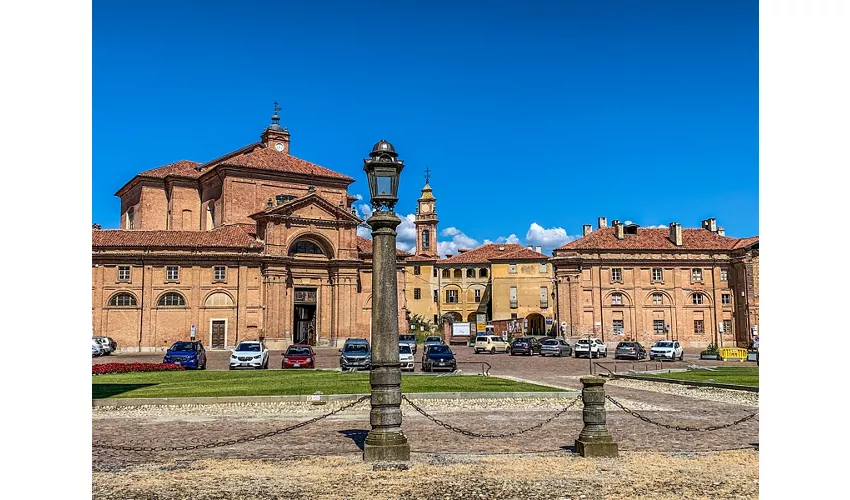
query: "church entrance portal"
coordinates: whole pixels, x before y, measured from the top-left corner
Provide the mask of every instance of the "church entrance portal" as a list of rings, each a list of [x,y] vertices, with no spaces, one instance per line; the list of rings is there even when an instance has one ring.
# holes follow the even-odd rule
[[[316,299],[316,289],[295,289],[295,295],[294,308],[293,343],[315,345],[316,343],[316,312],[317,308]]]

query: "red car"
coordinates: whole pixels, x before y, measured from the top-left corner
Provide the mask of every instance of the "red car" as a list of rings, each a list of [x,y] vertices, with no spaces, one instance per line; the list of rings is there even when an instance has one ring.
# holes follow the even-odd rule
[[[294,344],[288,347],[287,351],[283,354],[282,369],[291,368],[315,368],[315,354],[310,345]]]

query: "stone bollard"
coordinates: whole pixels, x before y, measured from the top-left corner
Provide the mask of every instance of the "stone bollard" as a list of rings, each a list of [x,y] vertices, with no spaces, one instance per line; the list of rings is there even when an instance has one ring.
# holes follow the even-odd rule
[[[575,443],[575,451],[584,457],[618,457],[618,448],[606,426],[605,394],[604,389],[605,378],[591,376],[580,378],[583,385],[582,395],[584,427]]]

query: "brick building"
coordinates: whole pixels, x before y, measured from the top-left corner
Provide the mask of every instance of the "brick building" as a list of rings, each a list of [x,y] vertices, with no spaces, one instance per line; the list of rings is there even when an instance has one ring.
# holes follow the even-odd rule
[[[635,224],[625,225],[616,220],[608,227],[605,217],[600,217],[596,231],[589,225],[583,225],[583,237],[554,250],[555,278],[558,322],[569,338],[592,333],[609,342],[632,338],[648,345],[658,340],[675,339],[687,346],[702,347],[712,343],[725,346],[747,346],[758,327],[758,275],[759,237],[741,238],[726,237],[723,228],[717,227],[715,218],[704,220],[701,228],[683,228],[677,223],[671,223],[668,228],[641,228]]]
[[[279,125],[277,107],[270,126],[262,133],[261,140],[205,163],[183,160],[138,174],[115,194],[121,199],[121,229],[92,231],[92,291],[93,335],[111,335],[123,349],[162,349],[177,340],[189,340],[194,327],[196,338],[212,349],[236,345],[239,340],[265,338],[270,347],[279,348],[297,341],[326,346],[350,337],[369,337],[371,329],[371,241],[357,236],[356,229],[363,222],[351,208],[356,198],[348,193],[348,187],[355,179],[290,155],[290,133]],[[400,329],[406,329],[403,289],[399,287]],[[403,252],[399,252],[399,283],[402,279]]]

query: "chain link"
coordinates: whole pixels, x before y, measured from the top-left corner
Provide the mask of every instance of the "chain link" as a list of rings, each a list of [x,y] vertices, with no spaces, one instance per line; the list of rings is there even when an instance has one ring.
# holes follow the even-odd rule
[[[432,416],[414,403],[404,395],[402,395],[403,400],[409,404],[418,412],[435,423],[447,429],[464,435],[469,437],[480,438],[501,438],[512,437],[518,435],[537,429],[559,417],[572,407],[581,399],[581,395],[576,396],[568,405],[549,418],[528,428],[521,430],[508,433],[496,434],[481,434],[455,427],[440,420]]]
[[[184,446],[170,447],[133,447],[129,446],[113,445],[97,442],[93,442],[92,448],[126,451],[141,452],[156,452],[187,451],[204,448],[213,448],[234,445],[266,438],[285,433],[319,421],[353,407],[370,398],[370,395],[364,395],[356,400],[328,413],[303,422],[279,429],[257,435],[228,440],[209,443]]]
[[[606,395],[606,399],[628,414],[648,423],[658,426],[679,431],[706,432],[718,430],[740,424],[756,417],[759,412],[757,411],[753,413],[728,424],[716,425],[702,428],[675,426],[654,421],[636,412],[625,407],[620,403],[611,397]]]

